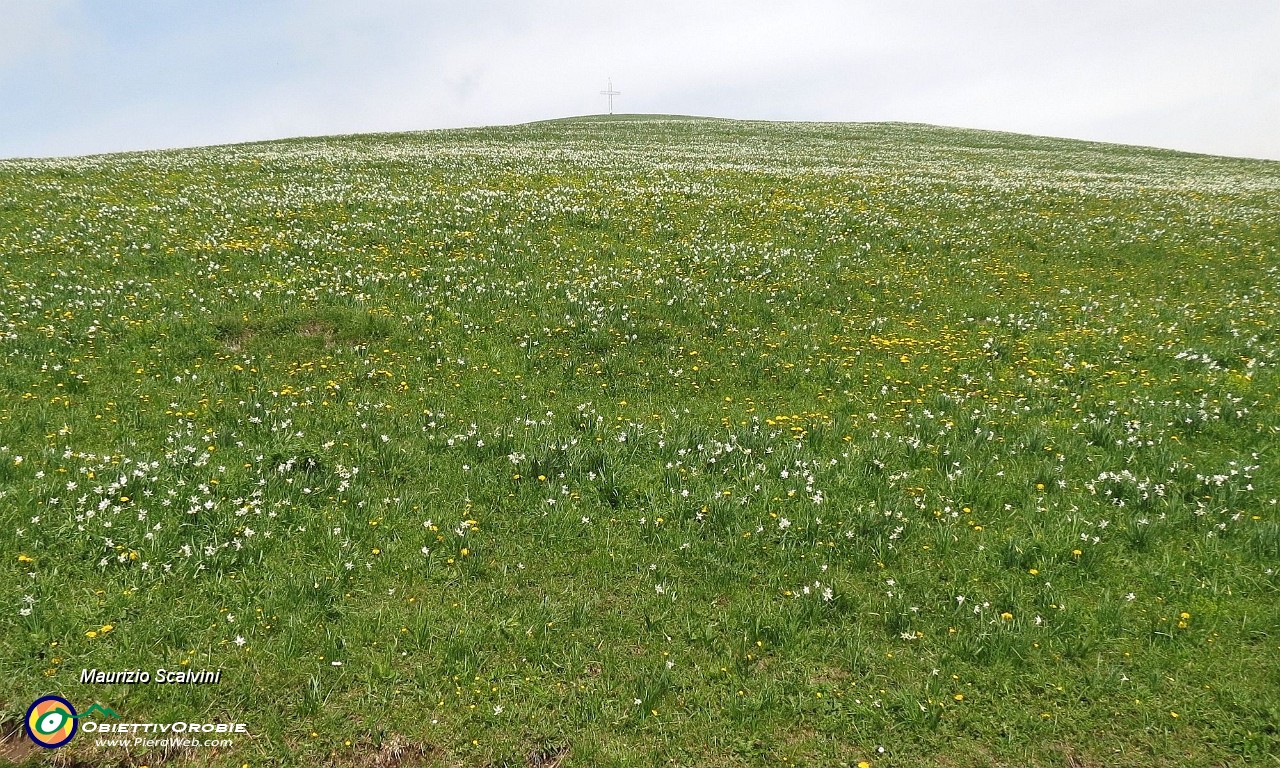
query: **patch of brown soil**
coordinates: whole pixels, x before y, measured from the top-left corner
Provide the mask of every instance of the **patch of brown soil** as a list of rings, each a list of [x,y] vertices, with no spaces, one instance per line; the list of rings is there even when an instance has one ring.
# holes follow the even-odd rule
[[[559,768],[568,756],[570,749],[566,746],[560,747],[551,747],[535,750],[527,755],[526,762],[529,768]]]

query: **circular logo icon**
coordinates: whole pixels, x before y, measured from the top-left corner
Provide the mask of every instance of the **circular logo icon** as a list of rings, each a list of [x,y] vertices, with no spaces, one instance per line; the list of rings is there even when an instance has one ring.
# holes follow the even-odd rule
[[[33,742],[43,747],[51,749],[60,747],[68,743],[76,733],[78,726],[76,709],[63,697],[48,695],[37,699],[28,710],[25,722],[25,731]]]

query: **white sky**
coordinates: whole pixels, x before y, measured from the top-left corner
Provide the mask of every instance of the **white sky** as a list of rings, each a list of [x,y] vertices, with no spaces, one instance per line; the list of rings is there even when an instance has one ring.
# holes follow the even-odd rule
[[[294,136],[486,125],[604,112],[606,77],[620,90],[614,111],[788,120],[909,121],[1159,146],[1208,153],[1280,159],[1280,0],[898,0],[874,3],[855,0],[605,0],[559,0],[442,2],[399,0],[0,0],[0,157],[59,155],[221,143]]]

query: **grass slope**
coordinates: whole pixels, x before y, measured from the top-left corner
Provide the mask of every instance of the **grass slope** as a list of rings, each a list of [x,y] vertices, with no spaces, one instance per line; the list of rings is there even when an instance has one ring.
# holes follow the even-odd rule
[[[1280,164],[915,125],[784,124],[630,116],[415,134],[344,137],[87,158],[0,162],[0,711],[11,734],[36,696],[59,692],[82,709],[97,701],[131,721],[244,721],[253,735],[224,748],[97,747],[87,731],[60,752],[88,764],[681,765],[1160,765],[1275,761],[1280,717],[1280,412]],[[81,669],[223,669],[218,686],[81,684]]]

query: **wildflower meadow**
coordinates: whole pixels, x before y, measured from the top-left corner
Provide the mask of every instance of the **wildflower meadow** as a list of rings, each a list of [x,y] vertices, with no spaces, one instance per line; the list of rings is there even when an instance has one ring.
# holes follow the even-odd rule
[[[1280,735],[1280,163],[905,124],[762,123],[622,115],[469,130],[322,138],[107,156],[0,161],[0,761],[85,765],[592,766],[1070,766],[1275,765]],[[227,721],[248,725],[227,747],[101,746],[87,730],[49,754],[22,741],[28,705],[47,693],[112,710],[128,722]],[[220,673],[217,682],[158,682],[159,671]],[[151,682],[94,682],[91,672],[148,671]]]

